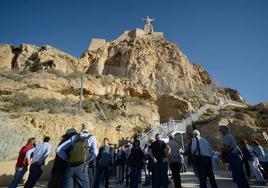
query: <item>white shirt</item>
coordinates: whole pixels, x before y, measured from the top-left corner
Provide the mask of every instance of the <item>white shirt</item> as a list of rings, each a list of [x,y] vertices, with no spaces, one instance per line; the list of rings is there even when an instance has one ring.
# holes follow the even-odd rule
[[[35,147],[34,147],[27,152],[26,155],[26,157],[29,161],[31,157],[31,154],[33,154],[32,161],[32,163],[37,163],[41,164],[44,163],[45,159],[46,159],[50,152],[51,148],[50,144],[48,142],[44,142],[41,144],[39,144]]]
[[[57,147],[56,151],[57,155],[61,157],[63,160],[67,159],[67,154],[65,152],[66,149],[74,145],[74,144],[78,138],[78,135],[75,135],[73,136]],[[96,142],[96,137],[94,136],[90,136],[88,139],[88,147],[89,157],[91,157],[87,160],[90,161],[95,158],[98,154],[98,150]],[[88,137],[89,135],[90,134],[86,132],[82,132],[80,133],[79,133],[81,137]]]
[[[227,145],[230,153],[238,153],[237,149],[237,145],[235,140],[233,136],[232,135],[228,133],[229,134],[224,135],[223,137],[223,141],[224,145]]]
[[[212,150],[210,145],[206,139],[202,137],[198,136],[198,137],[192,139],[191,152],[192,154],[206,156],[211,157],[212,155]],[[197,142],[196,138],[197,138],[199,142],[200,154],[198,152]]]

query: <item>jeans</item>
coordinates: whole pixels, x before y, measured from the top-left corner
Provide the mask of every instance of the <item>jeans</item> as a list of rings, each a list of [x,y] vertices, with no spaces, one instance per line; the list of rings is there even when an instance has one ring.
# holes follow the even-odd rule
[[[88,170],[86,165],[84,164],[80,164],[82,165],[74,166],[69,166],[67,169],[65,176],[64,184],[64,188],[73,188],[73,182],[75,181],[79,188],[88,188],[89,186]]]
[[[138,188],[139,179],[141,175],[141,170],[139,168],[131,167],[130,178],[130,188]]]
[[[181,161],[181,171],[182,173],[187,172],[187,167],[185,162],[183,161]]]
[[[172,174],[173,179],[175,186],[175,188],[181,188],[181,181],[180,172],[180,168],[181,164],[178,162],[172,162],[170,163],[170,167]]]
[[[88,167],[88,173],[89,183],[89,187],[92,188],[93,187],[94,175],[96,171],[96,167]]]
[[[160,188],[158,187],[168,188],[168,166],[167,162],[156,162],[158,163],[153,163],[152,168],[152,188]]]
[[[149,185],[151,181],[151,175],[149,170],[148,169],[148,164],[147,160],[144,164],[144,171],[145,177],[145,181],[143,185]]]
[[[264,178],[259,168],[259,164],[260,165],[258,160],[256,159],[255,159],[251,161],[248,161],[250,168],[256,178],[257,182],[261,183],[266,181],[264,179]]]
[[[100,183],[103,172],[104,174],[104,180],[105,188],[108,188],[109,186],[109,167],[106,167],[98,166],[96,172],[94,176],[93,186],[94,188],[98,188],[100,187]]]
[[[24,175],[27,171],[28,170],[27,166],[25,167],[21,167],[16,169],[14,176],[12,180],[12,181],[8,187],[9,188],[16,188],[17,186],[21,181]]]
[[[229,156],[227,158],[229,164],[232,172],[233,180],[238,186],[240,188],[249,188],[249,186],[247,180],[246,180],[243,168],[243,162],[241,158],[238,154],[229,154]]]
[[[217,188],[217,186],[214,174],[213,173],[212,166],[212,162],[211,157],[205,156],[200,156],[201,158],[201,160],[199,164],[196,164],[196,168],[198,177],[199,178],[200,188],[207,188],[207,179],[208,177],[212,188]]]
[[[29,175],[27,180],[24,186],[24,188],[33,188],[36,183],[42,174],[43,171],[41,167],[43,165],[33,163],[32,165],[31,163]]]
[[[122,183],[124,179],[124,166],[123,165],[120,165],[116,166],[116,177],[117,183]]]

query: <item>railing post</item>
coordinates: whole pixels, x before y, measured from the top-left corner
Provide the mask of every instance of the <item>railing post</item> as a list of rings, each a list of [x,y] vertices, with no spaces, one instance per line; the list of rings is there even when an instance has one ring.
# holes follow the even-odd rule
[[[80,88],[80,97],[79,106],[79,110],[83,109],[82,108],[83,96],[83,86],[84,78],[84,74],[81,75]]]
[[[181,140],[183,151],[185,151],[184,148],[185,150],[184,146],[183,133],[180,133],[181,136]]]

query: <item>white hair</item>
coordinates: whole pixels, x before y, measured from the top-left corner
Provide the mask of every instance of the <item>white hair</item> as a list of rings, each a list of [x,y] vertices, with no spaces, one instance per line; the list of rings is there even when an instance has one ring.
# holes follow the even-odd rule
[[[192,134],[198,136],[200,136],[200,132],[197,130],[193,130]]]

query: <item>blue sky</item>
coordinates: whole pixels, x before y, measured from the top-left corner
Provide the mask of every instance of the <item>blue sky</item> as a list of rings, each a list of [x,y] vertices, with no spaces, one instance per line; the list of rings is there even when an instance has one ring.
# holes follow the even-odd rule
[[[75,56],[79,57],[87,48],[92,38],[104,38],[108,40],[114,39],[124,31],[138,27],[144,27],[141,18],[148,15],[156,19],[154,26],[155,30],[164,32],[167,40],[174,42],[193,63],[203,66],[210,74],[216,80],[224,86],[236,89],[250,102],[254,104],[264,101],[268,101],[268,55],[268,0],[263,0],[0,0],[0,43],[5,43],[18,45],[22,43],[34,44],[39,46],[49,44]]]

